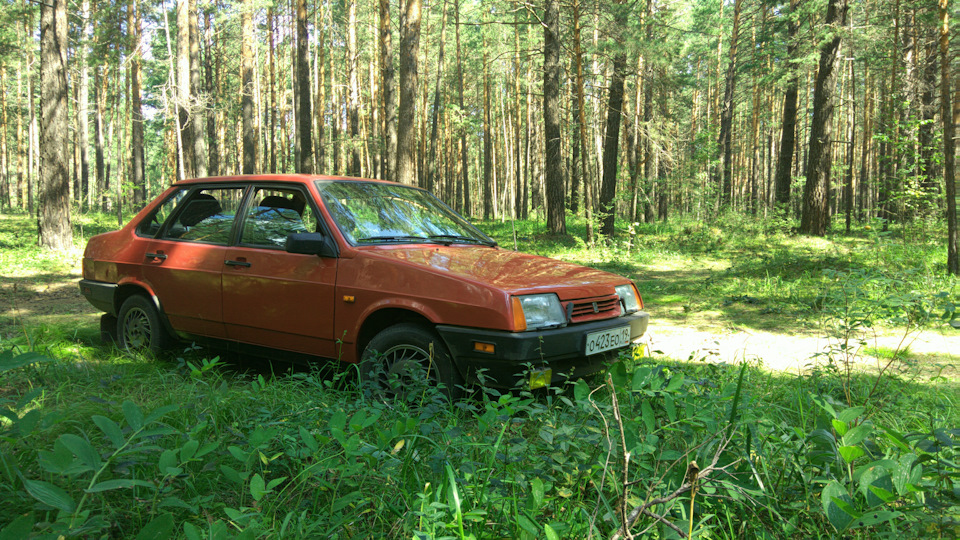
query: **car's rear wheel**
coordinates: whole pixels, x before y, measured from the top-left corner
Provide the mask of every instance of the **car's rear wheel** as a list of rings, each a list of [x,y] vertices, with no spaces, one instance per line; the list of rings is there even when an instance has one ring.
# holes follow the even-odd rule
[[[129,297],[123,303],[117,318],[117,332],[118,342],[121,348],[134,351],[147,351],[158,352],[167,346],[169,342],[169,337],[162,324],[158,310],[152,302],[144,296],[138,294]]]
[[[463,380],[442,340],[433,331],[418,324],[404,323],[391,326],[378,333],[365,347],[359,366],[361,382],[365,387],[382,394],[397,397],[408,397],[424,389],[425,383],[439,387],[446,396],[455,399],[463,394]]]

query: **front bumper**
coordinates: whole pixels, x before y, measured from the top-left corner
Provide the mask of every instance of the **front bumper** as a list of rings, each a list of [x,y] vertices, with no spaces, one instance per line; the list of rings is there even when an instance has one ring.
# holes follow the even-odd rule
[[[80,290],[83,296],[95,307],[99,310],[115,316],[116,315],[114,301],[116,292],[118,287],[116,284],[83,279],[79,283]]]
[[[445,343],[460,371],[468,382],[478,382],[478,370],[483,370],[483,382],[488,385],[511,388],[526,379],[528,371],[541,372],[546,369],[551,369],[550,384],[558,384],[569,378],[585,376],[602,370],[618,354],[617,350],[585,356],[587,335],[594,332],[615,329],[626,325],[630,326],[631,342],[641,337],[647,329],[650,316],[644,312],[638,312],[628,316],[540,331],[516,332],[495,331],[455,326],[438,325],[436,329]],[[493,345],[494,353],[486,353],[475,350],[475,342]]]

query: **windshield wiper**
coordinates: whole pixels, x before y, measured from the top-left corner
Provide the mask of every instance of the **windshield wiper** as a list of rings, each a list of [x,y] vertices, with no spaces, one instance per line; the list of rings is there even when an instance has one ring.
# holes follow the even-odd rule
[[[390,235],[383,236],[373,236],[359,239],[358,242],[430,242],[430,238],[418,236]]]
[[[447,244],[454,242],[475,243],[493,247],[497,246],[497,242],[461,235],[430,235],[428,238],[438,240],[448,240]]]

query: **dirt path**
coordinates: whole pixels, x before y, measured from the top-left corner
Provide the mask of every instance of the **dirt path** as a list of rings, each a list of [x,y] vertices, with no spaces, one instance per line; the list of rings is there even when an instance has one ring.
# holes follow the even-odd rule
[[[671,358],[733,363],[748,361],[761,363],[770,369],[798,373],[806,371],[816,363],[825,361],[821,353],[839,350],[839,342],[811,332],[779,333],[759,329],[725,328],[718,322],[713,322],[702,317],[697,321],[687,321],[681,324],[669,318],[652,319],[649,334],[649,348]],[[960,331],[945,327],[912,334],[906,337],[893,331],[866,337],[866,350],[860,350],[858,361],[866,366],[876,365],[877,359],[866,354],[876,349],[894,351],[909,347],[909,358],[922,368],[923,374],[934,375],[940,374],[955,379],[960,378]]]

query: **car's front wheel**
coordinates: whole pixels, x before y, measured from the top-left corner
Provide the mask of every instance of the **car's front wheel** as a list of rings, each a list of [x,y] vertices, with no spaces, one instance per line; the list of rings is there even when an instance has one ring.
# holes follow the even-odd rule
[[[463,394],[463,380],[442,340],[432,330],[416,324],[404,323],[388,327],[377,334],[365,347],[359,365],[361,382],[366,387],[383,394],[402,397],[423,388],[424,383],[439,386],[445,395],[456,400]]]
[[[117,336],[120,347],[129,350],[158,352],[167,346],[169,341],[168,335],[162,324],[158,310],[150,300],[139,294],[128,297],[123,303],[117,318]]]

